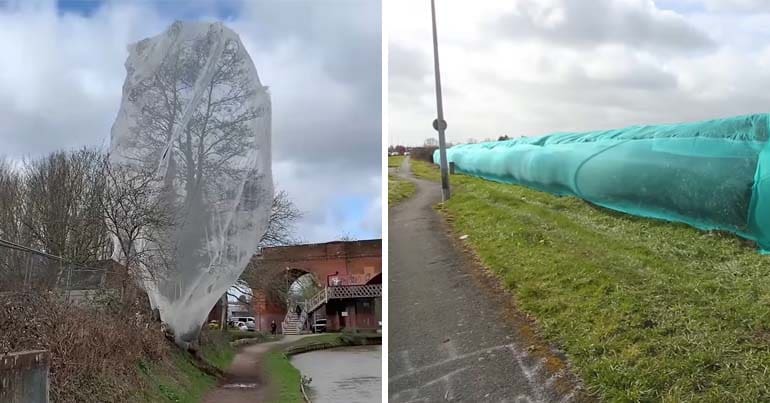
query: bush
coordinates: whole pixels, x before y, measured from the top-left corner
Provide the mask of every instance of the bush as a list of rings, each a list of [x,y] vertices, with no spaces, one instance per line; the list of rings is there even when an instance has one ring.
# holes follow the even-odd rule
[[[136,392],[137,386],[141,381],[138,369],[145,360],[159,361],[168,356],[169,344],[160,331],[159,324],[150,319],[149,310],[139,304],[128,306],[82,306],[69,304],[56,293],[19,293],[7,294],[0,297],[0,329],[4,330],[0,335],[0,353],[37,349],[49,350],[51,355],[51,399],[57,402],[109,402],[128,401]]]
[[[426,146],[424,147],[415,147],[410,150],[410,156],[412,159],[421,160],[426,162],[433,163],[433,157],[434,151],[438,149],[438,147],[432,146]]]

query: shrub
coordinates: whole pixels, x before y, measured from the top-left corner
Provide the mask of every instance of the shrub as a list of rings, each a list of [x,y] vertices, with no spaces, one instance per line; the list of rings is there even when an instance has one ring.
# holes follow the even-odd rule
[[[114,402],[131,400],[140,381],[139,369],[145,360],[159,361],[168,356],[169,344],[161,334],[158,323],[151,321],[148,308],[139,303],[128,306],[87,306],[70,304],[56,293],[13,293],[0,296],[0,328],[5,330],[0,334],[0,353],[37,349],[44,349],[51,352],[51,398],[57,402]]]

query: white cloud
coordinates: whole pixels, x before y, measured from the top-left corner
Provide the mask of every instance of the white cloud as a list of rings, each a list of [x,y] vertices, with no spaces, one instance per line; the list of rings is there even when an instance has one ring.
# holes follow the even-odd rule
[[[298,227],[300,237],[313,242],[333,240],[341,227],[352,236],[379,237],[381,229],[371,224],[372,204],[380,201],[380,50],[379,5],[374,2],[343,1],[333,5],[318,6],[313,2],[286,2],[266,7],[263,3],[245,2],[241,12],[225,24],[237,31],[250,53],[264,84],[270,86],[273,103],[273,156],[275,180],[307,214]],[[0,0],[0,125],[0,154],[15,160],[28,156],[38,156],[57,149],[108,145],[110,128],[118,110],[125,71],[126,47],[129,43],[160,33],[179,15],[194,15],[203,20],[213,20],[202,15],[216,15],[215,2],[197,2],[189,6],[123,2],[102,6],[87,15],[57,10],[54,2],[19,2],[3,8]],[[355,215],[343,215],[347,208],[338,202],[339,197],[364,200]]]
[[[557,44],[591,48],[607,44],[615,44],[638,48],[673,51],[689,51],[712,47],[713,43],[706,33],[689,24],[685,18],[672,11],[658,9],[651,0],[593,0],[588,7],[585,3],[568,0],[519,0],[512,11],[502,12],[500,17],[495,19],[494,26],[497,32],[515,39],[535,39]]]
[[[693,7],[685,1],[668,1],[666,11],[647,0],[603,0],[581,10],[572,6],[578,2],[551,0],[536,3],[520,0],[492,10],[489,5],[481,11],[463,15],[467,3],[448,0],[437,5],[442,75],[448,142],[463,142],[469,139],[495,138],[501,135],[534,135],[565,130],[594,130],[634,125],[696,120],[767,111],[770,99],[765,89],[770,80],[770,48],[758,44],[770,43],[770,16],[712,12]],[[391,25],[390,64],[398,67],[395,80],[391,75],[389,107],[391,143],[419,144],[434,134],[429,125],[435,114],[429,10],[404,0],[395,0],[389,8],[396,15],[411,14],[399,25]],[[524,22],[514,31],[500,30],[500,20]],[[408,66],[410,61],[422,66]],[[672,9],[690,10],[678,13]]]
[[[729,11],[752,12],[770,12],[770,3],[766,0],[705,0],[705,3],[708,9],[715,11]]]

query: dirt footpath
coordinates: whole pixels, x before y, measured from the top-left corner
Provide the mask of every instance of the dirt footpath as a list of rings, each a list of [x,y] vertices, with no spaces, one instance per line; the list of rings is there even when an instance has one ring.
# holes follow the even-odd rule
[[[281,340],[250,345],[242,348],[235,356],[230,366],[225,372],[225,378],[216,389],[212,390],[205,395],[202,401],[204,403],[258,403],[267,402],[267,383],[262,373],[260,364],[262,356],[275,346],[290,343],[306,336],[300,335],[298,336],[284,336]]]
[[[417,188],[414,196],[389,209],[389,380],[389,402],[426,402],[449,401],[484,402],[571,402],[585,399],[564,358],[537,337],[531,322],[515,310],[510,295],[496,286],[496,280],[492,279],[459,248],[433,206],[440,201],[440,184],[410,177],[408,158],[396,173],[415,183]]]

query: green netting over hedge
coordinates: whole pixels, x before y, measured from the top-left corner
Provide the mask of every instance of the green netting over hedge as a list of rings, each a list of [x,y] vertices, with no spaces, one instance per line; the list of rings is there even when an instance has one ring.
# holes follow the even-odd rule
[[[762,252],[770,252],[770,151],[768,147],[769,114],[758,114],[703,122],[649,126],[635,126],[622,129],[581,133],[561,133],[494,142],[458,145],[447,149],[448,161],[454,162],[456,171],[500,182],[518,184],[560,195],[573,195],[600,206],[635,215],[685,223],[704,230],[726,230],[757,242]],[[438,150],[433,159],[438,164]]]

